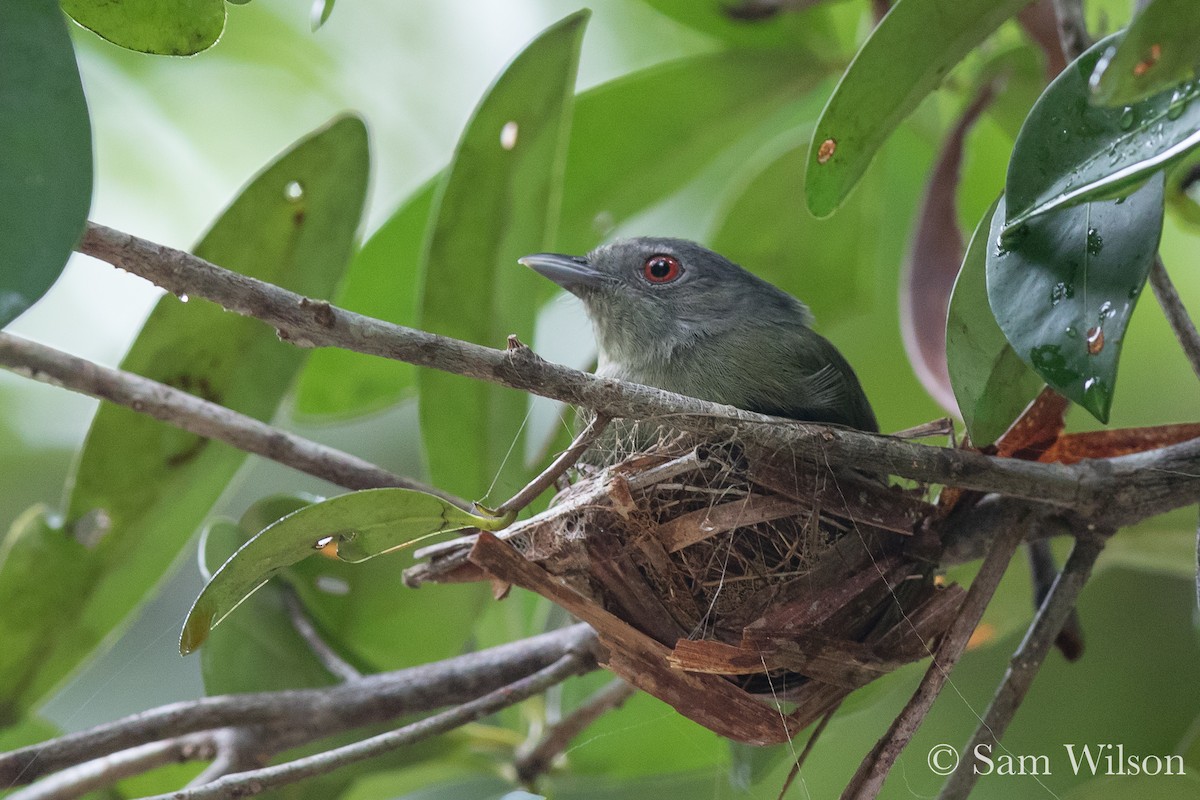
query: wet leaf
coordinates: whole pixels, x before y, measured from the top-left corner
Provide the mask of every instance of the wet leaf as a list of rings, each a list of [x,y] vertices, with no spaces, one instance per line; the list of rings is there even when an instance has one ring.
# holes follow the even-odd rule
[[[1000,245],[1006,209],[1002,200],[993,216],[986,252],[988,298],[997,321],[1016,353],[1058,391],[1087,409],[1102,422],[1107,422],[1115,384],[1118,360],[1128,321],[1157,252],[1163,213],[1163,181],[1161,173],[1127,198],[1114,201],[1098,201],[1059,209],[1033,218],[1020,226]]]
[[[123,0],[119,2],[97,2],[93,0],[61,0],[62,7],[76,22],[112,43],[131,50],[153,54],[183,56],[198,53],[212,46],[222,34],[225,22],[224,0]]]
[[[95,416],[70,485],[65,531],[73,545],[71,559],[37,558],[23,548],[36,549],[37,539],[17,539],[0,570],[0,630],[29,623],[14,619],[21,607],[10,600],[52,585],[57,591],[56,615],[63,620],[25,650],[5,638],[5,658],[0,659],[0,682],[21,692],[5,692],[16,703],[31,703],[42,697],[79,664],[146,596],[161,578],[245,460],[245,453],[172,427],[129,409],[104,403]],[[366,130],[358,118],[341,118],[298,143],[255,178],[221,216],[195,250],[207,260],[310,296],[325,297],[334,290],[348,261],[365,196],[368,167]],[[121,365],[123,369],[173,385],[259,419],[271,419],[304,358],[304,351],[281,342],[270,328],[199,299],[185,303],[170,294],[159,301]]]
[[[996,322],[988,302],[986,283],[986,253],[990,245],[989,230],[996,205],[981,220],[970,242],[949,305],[946,338],[947,367],[957,404],[973,444],[978,447],[990,444],[1003,434],[1041,389],[1043,382],[1016,354]]]
[[[1121,40],[1107,45],[1089,77],[1093,102],[1111,106],[1134,103],[1195,78],[1200,70],[1200,18],[1194,0],[1155,0],[1140,13],[1130,26]]]
[[[955,414],[958,410],[947,366],[947,319],[950,301],[957,276],[964,259],[964,244],[956,206],[965,137],[978,118],[990,104],[995,92],[994,84],[987,83],[965,110],[945,141],[934,165],[917,218],[917,225],[903,270],[901,301],[901,330],[906,351],[915,373],[926,391],[948,412]]]
[[[92,185],[92,149],[89,117],[71,42],[58,5],[50,0],[0,3],[0,194],[4,207],[0,217],[0,328],[38,300],[57,279],[82,231],[90,205]]]
[[[806,192],[809,210],[819,218],[830,214],[840,206],[892,131],[938,85],[951,68],[1029,0],[958,0],[952,4],[929,0],[900,0],[877,26],[845,72],[817,123],[807,167]],[[937,42],[936,46],[914,47],[913,42]]]
[[[413,544],[431,535],[471,527],[497,531],[511,522],[511,518],[481,516],[465,512],[436,496],[408,489],[384,488],[349,493],[299,509],[266,527],[238,550],[214,574],[193,605],[184,626],[180,644],[181,654],[191,653],[205,641],[211,629],[280,570],[318,553],[354,564]]]
[[[588,12],[578,12],[548,28],[508,65],[477,107],[460,140],[438,196],[423,265],[423,288],[420,304],[421,326],[435,333],[491,346],[501,346],[509,334],[531,342],[537,306],[531,299],[550,294],[536,274],[515,264],[520,256],[548,249],[557,219],[580,43]],[[417,373],[422,436],[431,479],[449,491],[478,497],[501,478],[501,494],[520,484],[524,471],[519,457],[505,468],[509,452],[524,453],[523,424],[529,399],[522,393],[459,376],[428,370]]]
[[[1104,51],[1120,39],[1114,35],[1092,47],[1050,84],[1027,118],[1015,143],[1006,182],[1007,228],[1012,228],[1039,214],[1092,199],[1118,197],[1128,192],[1200,143],[1200,102],[1193,102],[1200,93],[1200,84],[1187,84],[1131,105],[1115,108],[1090,105],[1087,80]]]

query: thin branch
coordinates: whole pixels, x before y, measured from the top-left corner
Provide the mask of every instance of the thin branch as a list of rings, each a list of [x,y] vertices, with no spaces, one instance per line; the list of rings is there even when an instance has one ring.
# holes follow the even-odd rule
[[[970,762],[966,755],[974,753],[979,745],[995,745],[1003,735],[1025,696],[1064,623],[1068,617],[1102,550],[1108,532],[1090,532],[1077,538],[1069,559],[1035,618],[1024,639],[1012,657],[1004,678],[980,724],[971,739],[961,752],[963,766]],[[939,800],[966,800],[978,779],[977,771],[963,767],[950,776],[939,795]]]
[[[910,741],[941,691],[979,622],[1024,535],[1028,525],[1028,520],[1007,527],[996,539],[972,583],[958,615],[945,633],[921,682],[907,704],[862,763],[842,794],[843,800],[869,800],[876,797],[897,758]]]
[[[808,738],[802,751],[796,758],[779,792],[778,800],[782,800],[800,772],[821,736],[843,702],[839,702],[826,712],[822,717]]]
[[[670,418],[673,427],[705,437],[735,440],[773,452],[790,452],[797,458],[848,468],[866,468],[917,480],[1005,494],[1069,508],[1084,516],[1099,516],[1117,526],[1200,501],[1200,439],[1132,456],[1060,465],[991,457],[969,451],[915,444],[835,426],[790,422],[652,388],[604,378],[546,362],[524,347],[510,353],[364,317],[221,268],[187,254],[90,223],[78,250],[150,279],[170,291],[209,299],[232,311],[257,318],[275,327],[282,338],[304,347],[335,346],[467,376],[587,408],[611,418]]]
[[[1200,334],[1183,304],[1177,291],[1166,270],[1161,257],[1157,256],[1149,277],[1150,285],[1195,374],[1200,378]]]
[[[619,679],[615,679],[597,691],[567,716],[549,727],[543,736],[534,746],[519,754],[514,764],[518,778],[523,785],[532,786],[540,775],[546,772],[558,756],[566,751],[571,742],[585,729],[606,713],[619,707],[637,692],[636,688]]]
[[[590,648],[596,636],[588,625],[577,625],[486,650],[394,672],[367,676],[355,681],[325,688],[214,696],[164,706],[42,743],[0,754],[0,786],[24,785],[43,776],[90,760],[166,738],[226,727],[258,726],[270,732],[281,743],[289,747],[359,727],[469,701],[541,669],[568,653]]]
[[[253,453],[346,488],[405,487],[435,494],[465,509],[471,508],[469,503],[425,484],[397,476],[358,457],[286,432],[253,418],[162,383],[124,371],[109,368],[8,333],[0,332],[0,366],[30,378],[124,406],[200,436],[224,442],[242,451]]]
[[[570,677],[589,671],[594,665],[594,657],[589,651],[568,653],[550,665],[481,697],[399,729],[371,737],[361,741],[282,764],[230,775],[202,786],[155,796],[145,800],[221,800],[225,798],[253,796],[274,788],[331,772],[341,767],[381,755],[409,744],[424,740],[477,720],[522,701]]]
[[[500,516],[520,511],[531,503],[543,492],[550,487],[578,461],[581,456],[603,432],[607,426],[609,419],[598,414],[590,421],[582,432],[575,438],[570,447],[555,459],[551,464],[515,495],[496,509],[495,513]]]
[[[265,766],[270,758],[270,753],[266,752],[263,746],[262,730],[251,726],[219,729],[210,733],[216,747],[216,755],[205,769],[188,783],[189,787],[204,785],[227,775]]]
[[[7,800],[70,800],[113,785],[122,780],[170,764],[209,760],[217,754],[217,748],[212,735],[206,733],[184,736],[150,743],[74,766],[45,779],[34,785],[9,795]]]
[[[1028,542],[1027,551],[1033,589],[1034,611],[1040,608],[1059,575],[1059,569],[1048,541],[1043,538]],[[1056,637],[1055,644],[1066,659],[1073,662],[1082,657],[1084,649],[1084,638],[1082,624],[1076,610],[1072,609],[1062,628]]]
[[[311,651],[329,673],[342,681],[354,681],[362,678],[362,673],[338,654],[323,638],[306,612],[295,590],[288,586],[283,593],[284,603],[293,627],[305,642]]]
[[[1081,0],[1052,0],[1057,20],[1059,39],[1063,54],[1069,62],[1074,60],[1091,46],[1091,40],[1087,28]]]

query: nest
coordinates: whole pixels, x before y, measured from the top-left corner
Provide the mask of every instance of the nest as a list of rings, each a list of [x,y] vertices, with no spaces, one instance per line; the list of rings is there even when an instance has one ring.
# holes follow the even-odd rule
[[[595,627],[606,650],[606,665],[633,684],[663,699],[691,718],[732,739],[761,744],[784,740],[836,706],[847,693],[902,665],[929,655],[957,612],[963,591],[935,585],[932,561],[911,555],[911,534],[934,510],[915,492],[887,486],[877,478],[855,473],[833,475],[825,465],[799,464],[778,454],[747,451],[734,442],[718,446],[676,436],[606,467],[582,468],[579,480],[559,493],[550,509],[501,533],[502,542],[485,533],[419,551],[427,560],[408,571],[408,583],[492,579],[502,587],[515,583],[550,598]],[[795,704],[785,716],[776,705],[782,699]]]

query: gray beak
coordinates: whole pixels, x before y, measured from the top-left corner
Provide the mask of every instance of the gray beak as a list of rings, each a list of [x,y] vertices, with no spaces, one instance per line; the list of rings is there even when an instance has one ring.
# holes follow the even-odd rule
[[[549,253],[540,253],[526,256],[518,259],[518,263],[530,268],[572,293],[581,288],[590,288],[600,286],[604,281],[604,275],[590,266],[585,258]]]

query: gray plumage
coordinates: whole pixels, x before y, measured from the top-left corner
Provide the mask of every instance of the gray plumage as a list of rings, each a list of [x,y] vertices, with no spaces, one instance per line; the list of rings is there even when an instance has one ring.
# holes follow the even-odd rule
[[[806,421],[834,423],[869,431],[879,430],[875,416],[852,368],[831,343],[811,329],[811,314],[802,302],[716,253],[688,240],[640,237],[603,245],[582,258],[551,254],[530,255],[520,261],[580,297],[593,324],[599,349],[597,373],[762,413]]]

